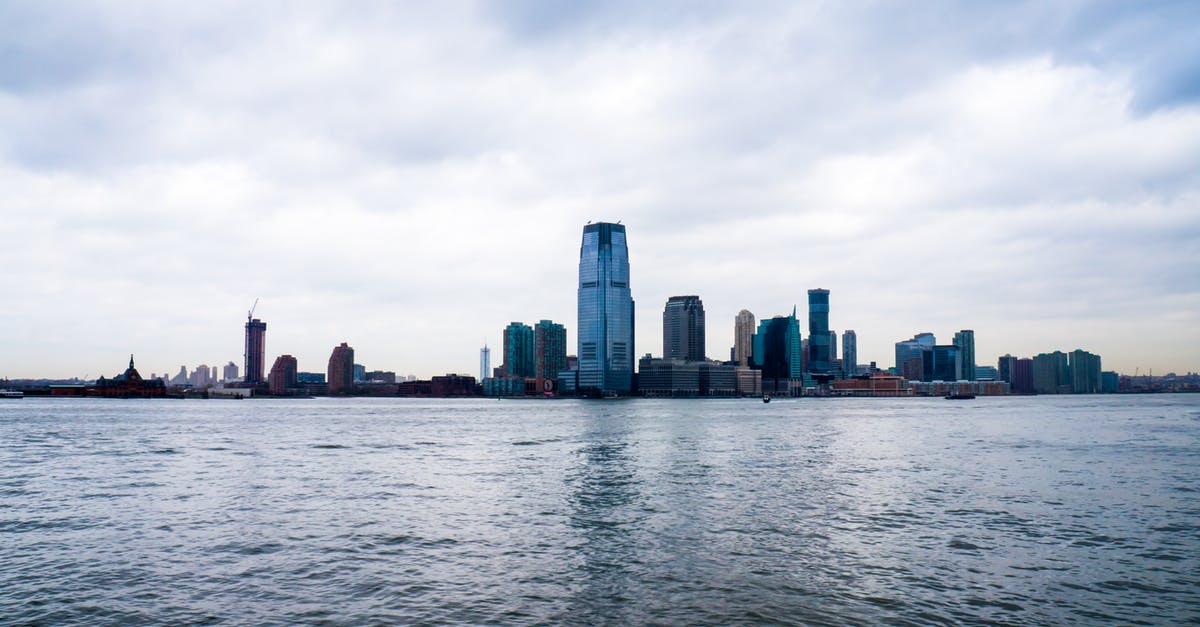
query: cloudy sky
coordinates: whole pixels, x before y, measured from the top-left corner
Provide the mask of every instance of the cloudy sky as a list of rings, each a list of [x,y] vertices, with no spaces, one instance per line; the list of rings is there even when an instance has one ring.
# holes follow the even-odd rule
[[[807,288],[831,289],[831,326],[858,331],[861,362],[893,363],[893,343],[925,330],[948,342],[957,329],[975,329],[979,363],[994,364],[997,356],[1083,348],[1101,354],[1105,370],[1200,371],[1200,37],[1200,4],[1193,2],[865,3],[549,2],[513,0],[481,3],[0,2],[0,378],[118,374],[132,351],[143,374],[242,361],[243,323],[252,302],[267,324],[268,364],[282,352],[298,356],[301,370],[324,371],[331,347],[346,340],[366,367],[413,374],[474,373],[483,341],[496,346],[508,321],[561,320],[574,347],[577,260],[582,226],[589,220],[623,221],[629,233],[639,352],[661,353],[661,308],[670,295],[698,293],[706,304],[709,356],[728,356],[735,314],[745,307],[761,318],[805,308]]]

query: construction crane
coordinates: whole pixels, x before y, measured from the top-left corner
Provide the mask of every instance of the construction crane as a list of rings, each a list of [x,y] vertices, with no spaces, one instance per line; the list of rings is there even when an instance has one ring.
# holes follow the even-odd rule
[[[247,315],[248,322],[252,320],[253,313],[256,308],[258,301],[259,303],[259,298],[256,298],[252,306],[248,312],[248,317]]]

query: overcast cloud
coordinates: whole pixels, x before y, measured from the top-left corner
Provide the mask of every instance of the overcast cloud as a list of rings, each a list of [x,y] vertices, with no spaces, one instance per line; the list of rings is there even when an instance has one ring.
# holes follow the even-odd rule
[[[698,293],[706,303],[709,356],[728,356],[736,311],[747,307],[760,318],[805,309],[807,288],[831,289],[831,326],[858,331],[860,360],[891,366],[894,342],[928,330],[947,342],[959,328],[976,330],[978,361],[1080,347],[1101,354],[1106,370],[1200,371],[1200,3],[886,3],[510,2],[470,3],[0,3],[0,207],[6,241],[0,249],[0,377],[112,375],[133,351],[143,374],[242,361],[242,323],[254,298],[267,325],[268,363],[283,352],[298,356],[301,370],[324,372],[331,347],[346,340],[366,367],[422,375],[477,371],[478,348],[511,321],[563,321],[574,347],[576,274],[581,227],[589,220],[621,220],[629,231],[639,353],[661,354],[661,309],[669,295]]]

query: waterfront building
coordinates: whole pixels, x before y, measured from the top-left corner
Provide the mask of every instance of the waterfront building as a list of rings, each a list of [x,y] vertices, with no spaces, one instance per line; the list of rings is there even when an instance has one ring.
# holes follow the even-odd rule
[[[960,370],[957,377],[958,380],[966,380],[971,381],[977,378],[975,359],[975,347],[974,334],[973,330],[962,330],[954,335],[953,343],[958,349],[960,360]]]
[[[996,368],[992,366],[976,366],[976,380],[987,380],[991,381],[1000,380]]]
[[[1008,353],[998,359],[997,366],[997,380],[1012,382],[1012,374],[1017,358]]]
[[[131,354],[128,368],[121,374],[111,378],[99,377],[93,385],[84,386],[82,396],[91,396],[113,398],[158,398],[166,395],[166,384],[160,379],[143,379],[135,367],[133,355]]]
[[[566,330],[564,325],[547,320],[540,320],[534,327],[534,371],[533,376],[543,380],[557,380],[558,372],[567,369],[567,363]]]
[[[1010,382],[1010,391],[1014,394],[1031,394],[1034,392],[1032,375],[1033,359],[1029,358],[1021,358],[1014,361],[1011,366]]]
[[[687,361],[700,361],[705,359],[705,313],[701,299],[695,295],[673,296],[668,299],[663,312],[663,359],[681,359]]]
[[[222,378],[223,381],[227,382],[235,380],[239,378],[238,366],[232,361],[231,361],[223,367]]]
[[[930,349],[922,352],[922,365],[923,377],[920,381],[947,381],[951,382],[959,380],[962,368],[961,361],[961,354],[958,346],[952,345],[936,345]]]
[[[901,374],[909,380],[923,380],[918,371],[917,376],[909,376],[913,359],[917,359],[918,365],[922,359],[922,353],[926,350],[931,350],[936,343],[935,336],[931,333],[926,332],[917,334],[911,339],[895,343],[895,367],[897,374]],[[919,371],[920,366],[916,366]]]
[[[789,316],[778,316],[760,322],[758,330],[754,337],[752,354],[754,367],[762,372],[762,386],[764,392],[773,393],[791,389],[790,381],[803,378],[800,331],[794,307],[793,313]]]
[[[829,326],[829,291],[824,289],[809,289],[808,293],[809,315],[809,351],[806,372],[818,375],[830,374],[833,356]]]
[[[1102,387],[1101,372],[1101,357],[1078,348],[1069,354],[1069,363],[1071,383],[1071,392],[1079,394],[1092,394],[1101,392]]]
[[[737,374],[737,367],[714,361],[654,358],[648,354],[639,361],[638,374],[638,390],[641,395],[651,397],[684,397],[711,396],[730,397],[738,395]]]
[[[532,328],[520,322],[513,321],[503,330],[503,343],[504,359],[503,366],[504,372],[507,376],[526,377],[535,377],[535,355],[534,332]]]
[[[245,325],[245,373],[244,382],[248,384],[265,384],[265,333],[267,325],[258,318],[248,319]]]
[[[578,350],[578,389],[581,393],[605,395],[626,395],[632,393],[634,364],[634,302],[631,295],[628,249],[625,225],[606,223],[595,223],[584,226],[580,254],[577,298],[578,308],[577,346]]]
[[[1034,357],[1032,361],[1032,389],[1035,394],[1051,394],[1070,393],[1072,389],[1068,355],[1058,350],[1053,353],[1043,353]]]
[[[858,375],[857,356],[857,342],[855,330],[845,330],[842,335],[842,359],[843,369],[847,377],[852,377]]]
[[[490,377],[491,373],[490,358],[490,350],[485,341],[485,346],[480,349],[480,358],[479,379],[482,381]]]
[[[489,377],[482,380],[482,392],[483,396],[496,397],[524,396],[526,392],[526,379],[523,377]]]
[[[863,377],[853,377],[842,380],[833,381],[831,385],[832,393],[837,396],[870,397],[894,397],[911,396],[913,392],[911,385],[906,378],[896,375],[873,374]]]
[[[364,365],[359,364],[355,363],[357,364],[353,364],[353,380],[356,384],[365,382],[366,378],[366,369]]]
[[[298,363],[296,357],[289,355],[280,355],[275,361],[268,376],[268,385],[270,394],[280,396],[289,394],[290,389],[297,387],[298,379]]]
[[[753,343],[753,337],[755,330],[755,316],[750,311],[742,309],[735,318],[734,348],[732,359],[742,366],[751,366],[751,355]]]
[[[1115,393],[1119,392],[1120,386],[1120,378],[1117,372],[1111,371],[1105,371],[1101,373],[1101,392],[1106,393]]]
[[[299,372],[297,374],[297,382],[304,384],[326,384],[326,375],[323,373]]]
[[[338,346],[334,348],[329,359],[327,371],[328,375],[328,393],[332,395],[351,393],[354,389],[354,349],[348,346],[345,341]]]
[[[367,383],[378,384],[396,384],[397,380],[396,372],[391,371],[368,371],[365,376],[365,380]]]

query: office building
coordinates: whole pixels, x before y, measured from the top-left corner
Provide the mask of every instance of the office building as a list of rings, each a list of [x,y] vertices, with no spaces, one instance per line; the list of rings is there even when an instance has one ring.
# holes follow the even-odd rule
[[[921,380],[926,382],[937,381],[951,382],[959,380],[959,374],[962,370],[961,354],[957,345],[936,345],[929,350],[922,351],[922,368],[923,376]]]
[[[248,384],[265,384],[265,333],[267,325],[258,318],[248,320],[245,326],[245,373],[244,382]]]
[[[960,371],[956,380],[963,380],[972,381],[977,379],[975,356],[975,343],[973,330],[962,330],[954,335],[953,344],[958,348],[960,363]]]
[[[584,226],[580,254],[577,298],[578,308],[577,346],[578,350],[578,391],[583,394],[626,395],[632,392],[634,364],[634,302],[631,295],[629,258],[625,226],[611,223],[595,223]]]
[[[238,366],[232,361],[231,361],[223,367],[222,378],[223,381],[232,381],[238,379],[239,375]]]
[[[297,382],[303,384],[326,384],[326,373],[297,372]]]
[[[327,371],[328,375],[328,393],[332,395],[351,393],[354,389],[354,349],[344,342],[334,348],[329,359]]]
[[[1102,392],[1102,373],[1100,356],[1091,353],[1077,348],[1068,355],[1071,381],[1071,392],[1078,394],[1093,394]]]
[[[911,364],[913,359],[921,360],[923,351],[932,349],[936,343],[935,336],[931,333],[926,332],[914,335],[912,339],[895,343],[895,367],[897,374],[904,375],[906,365]],[[908,380],[921,380],[921,376],[911,377],[905,375]]]
[[[503,371],[507,376],[522,377],[535,377],[535,367],[534,358],[535,354],[534,333],[532,328],[520,322],[512,322],[503,330],[503,348],[504,354]]]
[[[490,355],[490,348],[486,345],[480,349],[480,359],[479,380],[483,381],[491,376]]]
[[[743,308],[733,320],[733,360],[737,362],[739,366],[750,366],[750,354],[754,346],[754,314]]]
[[[857,345],[856,334],[854,330],[846,330],[842,335],[842,359],[843,369],[847,377],[852,377],[858,375],[857,364]]]
[[[755,368],[762,371],[762,387],[764,392],[774,393],[791,389],[790,381],[803,379],[800,331],[794,308],[791,316],[778,316],[760,322],[758,330],[753,339],[753,362]]]
[[[730,397],[738,395],[738,367],[714,361],[707,361],[675,359],[656,359],[648,354],[639,361],[638,374],[638,390],[641,395],[651,397],[678,397],[717,396]]]
[[[833,356],[829,326],[829,291],[824,289],[809,289],[808,293],[809,315],[809,349],[808,362],[806,371],[815,375],[830,374]]]
[[[366,382],[366,369],[364,365],[358,364],[353,364],[353,380],[355,384]]]
[[[701,299],[694,294],[684,296],[673,296],[668,299],[663,312],[663,359],[681,359],[687,361],[700,361],[705,359],[705,313]]]
[[[290,389],[297,387],[298,377],[298,363],[296,357],[289,355],[281,355],[275,360],[268,377],[268,384],[270,395],[287,395]]]
[[[561,324],[555,323],[549,320],[541,320],[534,327],[534,376],[543,380],[557,380],[559,372],[567,369],[566,328]]]

